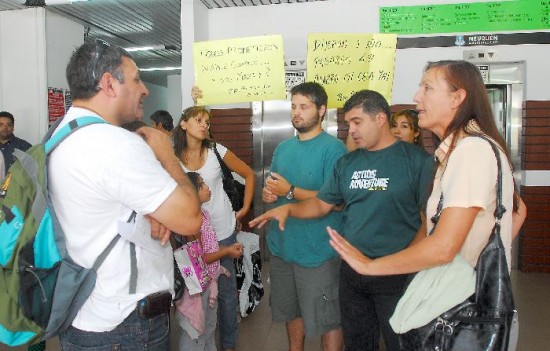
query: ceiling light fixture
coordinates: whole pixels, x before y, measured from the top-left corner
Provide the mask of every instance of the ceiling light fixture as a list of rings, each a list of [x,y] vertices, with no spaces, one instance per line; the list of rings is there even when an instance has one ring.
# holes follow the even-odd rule
[[[70,4],[76,2],[82,2],[91,1],[89,0],[20,0],[20,4],[21,3],[26,6],[35,6],[39,7],[57,5],[65,5]]]
[[[146,46],[136,47],[131,47],[126,48],[124,49],[128,52],[142,51],[159,50],[177,50],[178,48],[174,45],[166,45],[163,44],[159,45]]]
[[[86,2],[91,0],[45,0],[47,6],[48,5],[54,5],[69,4],[77,2]]]
[[[180,67],[162,67],[144,68],[140,68],[141,73],[142,72],[159,71],[179,70],[183,69],[182,68],[180,65]]]

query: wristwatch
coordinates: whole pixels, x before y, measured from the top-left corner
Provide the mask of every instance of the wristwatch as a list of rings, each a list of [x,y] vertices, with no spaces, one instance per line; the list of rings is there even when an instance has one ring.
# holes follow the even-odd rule
[[[285,197],[289,200],[295,199],[294,198],[294,194],[295,186],[293,185],[292,184],[288,192],[286,193]]]

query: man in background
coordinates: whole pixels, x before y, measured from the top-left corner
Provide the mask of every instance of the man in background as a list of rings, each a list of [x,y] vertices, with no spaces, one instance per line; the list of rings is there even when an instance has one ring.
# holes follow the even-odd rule
[[[164,110],[156,110],[150,117],[152,123],[152,127],[156,129],[161,131],[169,136],[173,128],[173,119],[169,112]]]
[[[15,156],[13,154],[14,150],[17,149],[24,151],[28,150],[32,145],[26,141],[15,136],[14,133],[14,116],[10,112],[4,111],[0,111],[0,146],[4,160],[5,170],[6,172],[15,160]]]
[[[271,293],[270,300],[273,319],[276,322],[285,322],[289,343],[289,350],[293,351],[304,350],[304,336],[321,336],[323,351],[342,351],[342,333],[338,300],[338,292],[340,259],[330,245],[325,228],[334,225],[341,228],[342,218],[341,212],[330,212],[326,217],[308,220],[290,219],[284,231],[279,228],[276,223],[272,223],[269,229],[267,241],[272,254],[270,262]],[[347,152],[341,141],[322,130],[322,122],[327,110],[327,95],[323,87],[317,83],[307,82],[293,87],[291,91],[292,124],[298,135],[280,143],[275,150],[271,167],[272,173],[266,180],[262,195],[264,202],[279,205],[301,201],[315,197],[322,185],[331,175],[336,161]]]

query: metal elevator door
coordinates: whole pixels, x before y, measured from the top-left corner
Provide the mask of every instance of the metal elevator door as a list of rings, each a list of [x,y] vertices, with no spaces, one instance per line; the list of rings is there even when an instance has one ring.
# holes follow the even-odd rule
[[[509,116],[510,112],[508,108],[509,104],[510,86],[505,84],[487,84],[486,88],[490,104],[493,112],[493,116],[498,130],[507,142],[507,143],[510,148],[510,120]]]
[[[505,140],[511,156],[514,169],[514,176],[516,184],[519,190],[521,182],[521,146],[522,124],[522,106],[524,98],[525,66],[525,62],[489,62],[484,64],[488,66],[489,71],[486,83],[486,88],[496,124],[499,131]],[[517,240],[512,243],[512,269],[517,268],[518,254],[518,242]]]

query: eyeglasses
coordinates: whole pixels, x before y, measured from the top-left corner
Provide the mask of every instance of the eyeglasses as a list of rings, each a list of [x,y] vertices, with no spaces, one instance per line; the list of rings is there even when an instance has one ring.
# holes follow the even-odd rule
[[[96,90],[99,90],[99,79],[102,77],[99,77],[98,66],[99,61],[108,47],[110,46],[109,43],[99,39],[96,39],[95,44],[95,49],[92,67],[92,77],[96,83]]]

